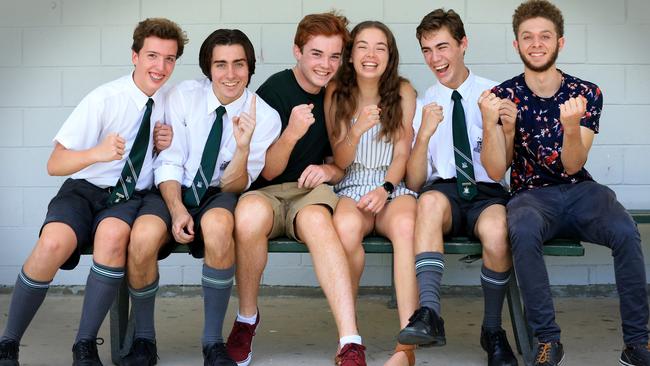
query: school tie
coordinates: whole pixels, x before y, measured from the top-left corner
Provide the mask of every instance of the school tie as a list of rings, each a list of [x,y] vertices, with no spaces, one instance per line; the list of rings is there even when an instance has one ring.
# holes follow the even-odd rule
[[[191,186],[184,191],[183,196],[183,201],[186,206],[194,207],[198,207],[211,182],[215,168],[220,148],[223,129],[223,117],[226,111],[225,107],[219,106],[216,110],[216,117],[208,136],[202,155],[201,162]]]
[[[147,102],[146,107],[141,123],[131,150],[127,158],[119,179],[114,188],[112,189],[108,199],[108,205],[111,206],[121,202],[129,200],[135,190],[136,184],[145,158],[148,151],[150,131],[150,119],[152,111],[153,99],[149,98]]]
[[[470,200],[477,195],[477,190],[473,167],[471,150],[467,130],[464,110],[461,101],[462,97],[455,89],[452,94],[452,98],[454,102],[452,118],[454,151],[457,181],[457,187],[459,195],[466,200]]]

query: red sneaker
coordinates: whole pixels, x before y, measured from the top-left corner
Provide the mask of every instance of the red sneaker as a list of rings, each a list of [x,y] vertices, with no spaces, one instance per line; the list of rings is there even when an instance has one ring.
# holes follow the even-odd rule
[[[252,357],[252,343],[255,332],[260,320],[260,314],[258,309],[257,318],[255,324],[251,325],[246,323],[235,321],[232,329],[227,341],[226,348],[228,353],[232,359],[236,362],[238,366],[247,366],[250,364]]]
[[[366,366],[365,353],[365,347],[362,345],[354,343],[349,343],[344,346],[335,357],[335,365],[340,366]]]

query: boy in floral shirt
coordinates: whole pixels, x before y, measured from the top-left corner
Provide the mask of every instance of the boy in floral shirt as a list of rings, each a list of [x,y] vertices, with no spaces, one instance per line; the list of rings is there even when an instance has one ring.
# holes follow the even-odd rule
[[[633,220],[616,198],[612,190],[595,182],[584,167],[595,135],[598,131],[603,99],[600,89],[594,84],[569,75],[556,68],[555,61],[564,44],[562,15],[559,9],[545,0],[530,0],[518,6],[513,17],[514,44],[525,66],[525,72],[483,93],[479,101],[484,123],[482,162],[491,178],[497,180],[511,167],[511,183],[513,195],[507,206],[508,227],[515,267],[522,291],[528,323],[539,341],[535,365],[564,365],[564,353],[560,338],[560,328],[556,323],[547,270],[544,264],[542,245],[547,241],[559,237],[569,237],[606,246],[612,250],[625,345],[619,361],[621,365],[650,365],[650,352],[648,348],[648,306],[645,269],[639,232]]]

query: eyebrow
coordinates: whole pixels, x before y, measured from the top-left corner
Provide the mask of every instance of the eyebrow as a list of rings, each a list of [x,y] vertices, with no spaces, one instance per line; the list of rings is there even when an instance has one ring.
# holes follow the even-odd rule
[[[232,63],[245,62],[246,62],[246,59],[244,58],[239,58],[241,59],[236,59],[232,61]],[[214,60],[213,63],[228,63],[228,60]]]

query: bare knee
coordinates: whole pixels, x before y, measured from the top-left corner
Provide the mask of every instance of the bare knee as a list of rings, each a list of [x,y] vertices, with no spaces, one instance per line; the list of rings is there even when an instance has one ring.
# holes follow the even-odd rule
[[[234,219],[232,213],[224,209],[213,209],[204,214],[201,220],[201,227],[205,249],[206,261],[210,264],[215,261],[221,262],[224,258],[228,262],[234,259],[234,248],[233,241]]]
[[[160,226],[151,225],[149,222],[149,225],[145,224],[141,225],[135,225],[131,233],[130,240],[128,247],[128,262],[130,263],[130,267],[138,269],[137,268],[150,263],[156,262],[159,249],[164,245],[168,238],[166,227],[163,222]]]
[[[511,254],[509,246],[507,225],[505,216],[494,216],[482,218],[480,224],[477,229],[477,235],[480,239],[483,247],[483,255],[484,259],[492,263],[504,263],[508,264],[511,263]]]
[[[328,208],[320,205],[309,205],[309,206],[302,208],[298,213],[295,220],[296,222],[296,226],[305,230],[321,230],[327,227],[332,227],[332,215]]]
[[[342,212],[338,211],[333,217],[333,223],[345,251],[348,256],[361,250],[361,243],[363,239],[363,222],[362,218],[358,213],[348,212]]]
[[[102,264],[114,266],[123,266],[126,259],[126,250],[130,235],[130,228],[128,224],[118,219],[113,218],[109,218],[102,221],[96,230],[94,244],[94,259],[98,262]]]
[[[242,198],[238,203],[235,212],[235,233],[238,243],[244,244],[260,237],[266,237],[271,230],[273,223],[273,211],[271,206],[267,199],[259,195],[253,194]]]
[[[423,217],[441,220],[444,214],[450,207],[449,202],[445,195],[437,191],[429,191],[419,196],[417,207],[417,211],[418,217]]]

